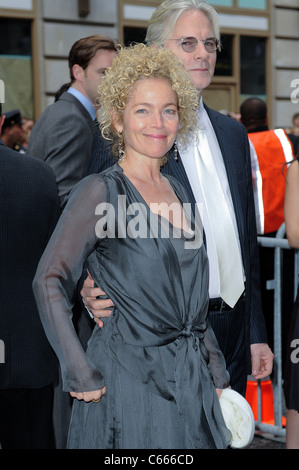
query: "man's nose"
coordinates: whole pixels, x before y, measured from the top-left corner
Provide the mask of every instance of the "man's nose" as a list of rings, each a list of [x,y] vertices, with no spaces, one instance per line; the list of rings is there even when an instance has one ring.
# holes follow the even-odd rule
[[[193,53],[196,58],[202,58],[206,59],[209,57],[209,53],[206,50],[204,44],[204,42],[199,40],[197,45]]]

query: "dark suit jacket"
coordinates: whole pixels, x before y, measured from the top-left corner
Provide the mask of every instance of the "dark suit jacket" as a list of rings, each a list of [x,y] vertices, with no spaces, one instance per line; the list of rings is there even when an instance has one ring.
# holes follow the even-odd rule
[[[250,344],[267,342],[267,337],[263,313],[261,305],[259,271],[259,258],[257,240],[255,214],[252,184],[251,166],[247,131],[244,126],[233,119],[206,107],[210,119],[218,140],[226,169],[235,211],[246,278],[246,311],[244,315],[244,321],[246,325],[246,334],[248,349]],[[167,164],[163,167],[162,172],[172,175],[185,187],[190,200],[194,205],[195,199],[182,163],[180,158],[176,162],[171,155]],[[92,159],[90,169],[93,173],[103,170],[112,164],[112,158],[105,152],[101,154],[102,142],[99,138],[97,150]]]
[[[27,149],[27,153],[32,156],[46,161],[52,168],[56,176],[60,200],[61,204],[61,208],[64,208],[70,192],[73,188],[75,184],[88,174],[89,162],[92,150],[94,136],[97,131],[96,125],[83,105],[71,94],[66,92],[62,94],[58,101],[48,107],[42,114],[35,124],[31,133]]]
[[[5,362],[0,364],[0,389],[41,388],[56,381],[58,367],[57,360],[46,338],[39,316],[32,290],[32,283],[39,260],[60,215],[59,202],[55,177],[50,167],[43,162],[10,149],[0,140],[0,212],[1,216],[0,229],[0,337],[5,346]]]

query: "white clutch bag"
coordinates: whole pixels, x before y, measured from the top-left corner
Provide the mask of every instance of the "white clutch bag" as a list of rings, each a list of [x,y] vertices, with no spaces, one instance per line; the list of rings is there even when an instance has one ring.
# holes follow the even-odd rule
[[[219,400],[224,420],[227,427],[232,432],[232,438],[230,444],[231,448],[241,449],[249,446],[253,439],[255,428],[255,421],[252,409],[244,397],[234,390],[228,388],[223,390]]]

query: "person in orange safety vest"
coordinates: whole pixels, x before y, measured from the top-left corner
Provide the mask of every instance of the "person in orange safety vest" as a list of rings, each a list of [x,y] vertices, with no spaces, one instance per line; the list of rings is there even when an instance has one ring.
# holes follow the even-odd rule
[[[291,141],[292,136],[287,135],[284,129],[269,129],[268,124],[267,105],[263,100],[253,97],[244,101],[240,108],[240,120],[246,128],[248,133],[251,155],[253,184],[256,214],[257,232],[259,237],[275,237],[284,220],[285,175],[288,167],[287,163],[295,159],[294,145],[298,145],[298,141]],[[267,288],[267,281],[272,280],[274,276],[274,248],[264,247],[259,245],[262,304],[269,338],[269,345],[273,347],[274,319],[274,291]],[[293,299],[293,277],[294,253],[290,250],[284,250],[283,263],[282,298],[282,323],[283,353],[285,349],[284,344],[291,314]]]
[[[269,130],[268,126],[267,107],[265,102],[257,98],[248,98],[241,106],[241,121],[247,129],[250,142],[251,158],[254,192],[256,211],[257,233],[260,235],[276,232],[284,221],[284,203],[286,162],[292,161],[295,156],[292,144],[284,129]]]

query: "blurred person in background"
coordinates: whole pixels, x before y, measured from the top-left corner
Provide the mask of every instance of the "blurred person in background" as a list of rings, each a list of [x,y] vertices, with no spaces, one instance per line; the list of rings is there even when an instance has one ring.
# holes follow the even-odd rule
[[[95,35],[78,40],[71,48],[68,59],[71,82],[61,88],[58,99],[44,111],[35,124],[30,136],[27,150],[30,155],[43,160],[49,164],[55,172],[62,210],[65,206],[70,192],[76,183],[87,175],[95,136],[99,134],[96,113],[99,106],[95,101],[98,95],[97,89],[107,68],[111,66],[116,53],[116,46],[113,40],[100,35]]]
[[[32,282],[40,259],[60,215],[59,199],[54,173],[47,164],[29,156],[23,156],[8,147],[0,140],[0,211],[1,215],[0,232],[0,337],[5,347],[4,363],[0,363],[0,446],[4,449],[51,449],[55,447],[53,423],[53,408],[54,386],[58,379],[58,361],[47,339],[40,319],[32,289]],[[0,130],[4,119],[0,106]]]
[[[18,109],[5,113],[1,133],[1,140],[10,148],[17,151],[21,151],[23,149],[21,144],[24,140],[25,136],[25,132],[23,128],[24,123],[22,118],[21,113]]]
[[[22,143],[21,144],[22,150],[23,148],[23,153],[25,153],[27,149],[28,143],[29,138],[33,127],[34,125],[34,120],[26,117],[24,116],[22,116],[23,125],[22,125],[24,133],[24,139]]]

